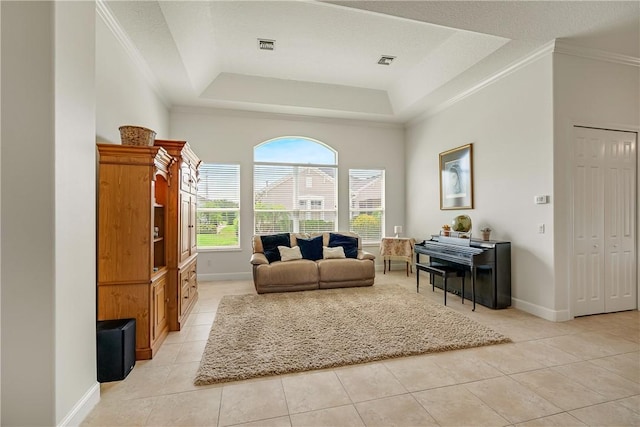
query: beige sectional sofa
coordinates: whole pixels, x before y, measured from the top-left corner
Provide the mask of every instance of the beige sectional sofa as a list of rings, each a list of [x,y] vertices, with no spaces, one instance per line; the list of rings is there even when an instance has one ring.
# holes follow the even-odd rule
[[[294,291],[344,287],[365,286],[373,285],[375,277],[375,256],[362,250],[361,240],[357,234],[348,232],[333,232],[333,234],[357,238],[357,255],[354,251],[355,258],[325,259],[312,260],[308,259],[300,259],[269,262],[264,252],[261,236],[253,236],[253,253],[251,260],[255,289],[259,293]],[[311,239],[322,234],[322,243],[324,247],[329,246],[330,233],[299,234],[290,233],[290,247],[298,246],[298,239]]]

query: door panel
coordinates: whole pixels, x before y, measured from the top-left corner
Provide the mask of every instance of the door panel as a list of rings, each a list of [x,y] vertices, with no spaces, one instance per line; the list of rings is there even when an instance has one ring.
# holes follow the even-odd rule
[[[605,162],[608,173],[605,182],[605,191],[609,198],[604,206],[605,216],[605,253],[606,279],[604,284],[605,312],[621,311],[636,308],[636,296],[635,229],[636,172],[635,168],[636,148],[635,134],[624,132],[602,131],[607,133],[602,137],[607,148]]]
[[[635,259],[636,141],[635,133],[576,127],[574,131],[574,148],[573,259],[572,266],[573,312],[575,316],[633,309],[637,304],[636,263]]]
[[[197,209],[196,197],[191,195],[190,199],[189,216],[190,239],[190,243],[189,248],[190,255],[197,253],[197,235],[196,231]]]
[[[182,261],[188,258],[190,254],[190,246],[191,242],[190,229],[190,197],[187,193],[181,192],[180,197],[180,260]]]
[[[604,146],[596,140],[583,135],[576,139],[575,150],[576,165],[574,171],[574,253],[573,270],[575,301],[574,315],[584,315],[604,311],[604,301],[602,295],[604,264],[604,260],[601,255],[601,248],[603,244],[603,225],[602,200],[603,195],[602,174],[602,169],[599,165],[604,157]]]

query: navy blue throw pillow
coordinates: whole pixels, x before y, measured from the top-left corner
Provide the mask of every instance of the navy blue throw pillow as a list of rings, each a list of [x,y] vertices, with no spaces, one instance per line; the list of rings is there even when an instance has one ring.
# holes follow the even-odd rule
[[[319,260],[323,258],[323,236],[321,235],[314,238],[308,239],[297,238],[297,243],[300,248],[303,259],[306,259],[314,261]]]
[[[346,258],[357,258],[358,252],[358,241],[356,237],[352,237],[334,233],[330,233],[329,247],[333,247],[342,246],[344,250]]]
[[[263,251],[269,263],[282,260],[277,246],[283,246],[290,247],[290,237],[289,233],[280,233],[282,234],[277,234],[261,236],[261,240],[263,247]]]

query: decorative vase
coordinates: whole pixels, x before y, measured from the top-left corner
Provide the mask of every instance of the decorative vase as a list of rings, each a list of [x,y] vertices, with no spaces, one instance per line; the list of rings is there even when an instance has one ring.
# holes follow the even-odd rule
[[[489,241],[490,239],[490,237],[491,231],[482,231],[482,237],[484,241]]]

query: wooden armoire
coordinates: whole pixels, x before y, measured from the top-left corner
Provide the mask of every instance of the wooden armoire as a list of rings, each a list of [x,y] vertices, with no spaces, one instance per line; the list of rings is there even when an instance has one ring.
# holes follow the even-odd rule
[[[168,278],[170,298],[168,307],[169,313],[169,329],[173,331],[181,330],[198,297],[198,286],[196,273],[197,261],[197,247],[196,222],[198,170],[201,162],[186,141],[162,140],[156,140],[155,145],[163,148],[176,160],[170,167],[170,175],[176,178],[177,184],[169,187],[167,204],[169,217],[172,219],[166,236],[168,248]]]
[[[97,144],[99,153],[98,262],[97,320],[136,318],[136,359],[152,359],[170,330],[179,330],[197,299],[198,289],[196,274],[197,249],[195,224],[196,194],[199,161],[186,142],[160,141],[156,145],[149,147],[102,144]]]

